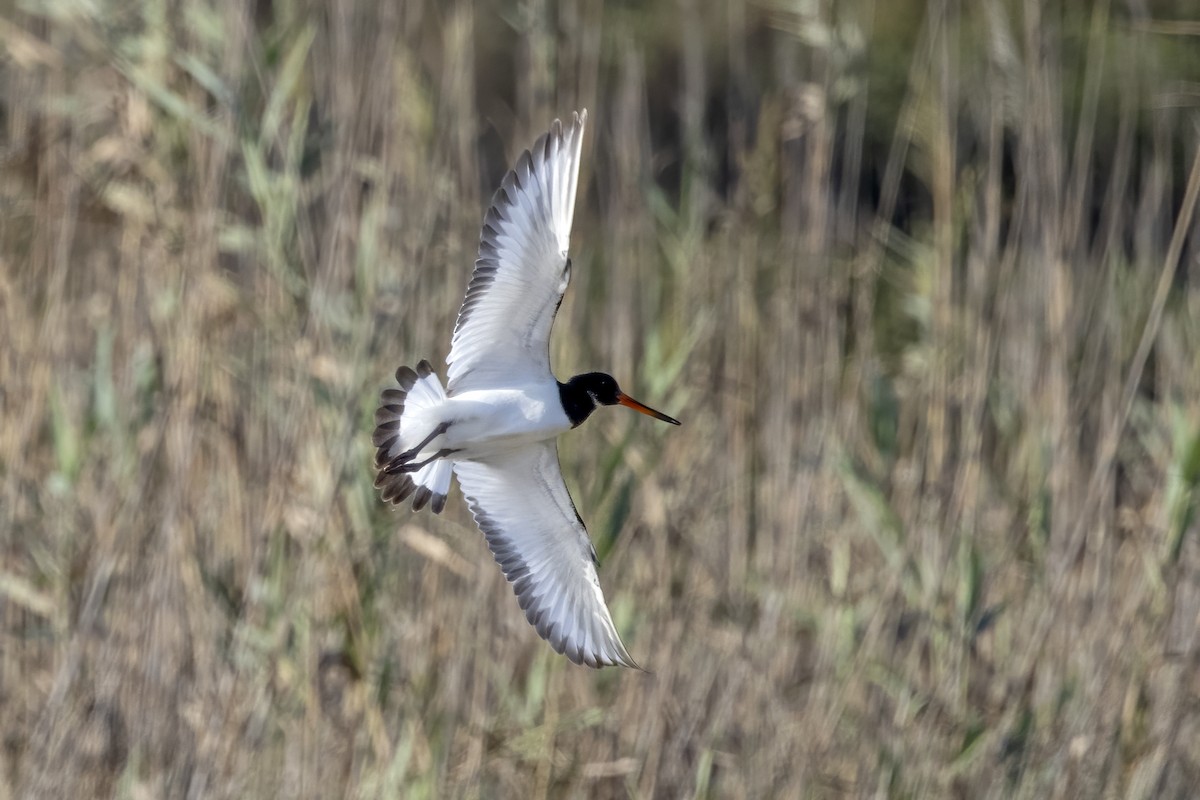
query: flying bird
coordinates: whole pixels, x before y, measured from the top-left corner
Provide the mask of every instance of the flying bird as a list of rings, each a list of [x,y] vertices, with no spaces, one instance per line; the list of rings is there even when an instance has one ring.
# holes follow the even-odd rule
[[[556,120],[506,175],[484,218],[477,259],[452,336],[445,387],[427,360],[396,370],[397,387],[384,389],[375,418],[376,486],[384,501],[398,505],[411,497],[414,512],[428,505],[435,514],[443,511],[454,473],[475,520],[532,626],[554,649],[576,663],[593,667],[616,665],[637,668],[616,630],[598,582],[596,553],[565,485],[558,458],[556,437],[581,424],[601,405],[622,405],[677,426],[680,422],[627,396],[609,374],[591,371],[559,383],[549,365],[550,330],[570,278],[569,244],[587,113],[582,111],[567,126]]]

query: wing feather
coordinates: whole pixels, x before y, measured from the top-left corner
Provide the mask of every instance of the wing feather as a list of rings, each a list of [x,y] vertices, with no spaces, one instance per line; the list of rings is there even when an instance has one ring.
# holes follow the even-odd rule
[[[570,125],[564,127],[557,119],[531,150],[524,152],[497,190],[482,227],[478,258],[459,313],[448,357],[448,390],[451,395],[468,389],[507,385],[522,379],[539,380],[550,374],[549,337],[555,315],[569,280],[569,240],[578,182],[582,140],[587,117],[586,110],[575,115]]]
[[[596,571],[595,552],[583,524],[575,510],[559,468],[556,445],[548,440],[484,459],[455,462],[454,469],[476,521],[505,576],[509,580],[528,621],[553,648],[576,663],[593,667],[616,665],[637,668],[621,640],[606,605]]]

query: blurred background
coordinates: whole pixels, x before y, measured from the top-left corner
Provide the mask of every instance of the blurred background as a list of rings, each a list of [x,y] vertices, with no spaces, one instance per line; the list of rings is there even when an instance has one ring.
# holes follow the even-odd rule
[[[761,0],[406,2],[8,0],[0,25],[0,797],[1191,797],[1200,780],[1200,524],[1195,515],[1200,474],[1200,15],[1191,1]],[[631,654],[653,672],[579,669],[553,653],[527,624],[455,489],[443,517],[385,507],[373,493],[370,436],[376,398],[399,364],[444,360],[488,199],[511,162],[556,117],[591,111],[572,247],[576,265],[552,350],[559,376],[603,368],[635,396],[685,421],[679,430],[613,411],[562,438],[564,473],[601,556],[601,581]]]

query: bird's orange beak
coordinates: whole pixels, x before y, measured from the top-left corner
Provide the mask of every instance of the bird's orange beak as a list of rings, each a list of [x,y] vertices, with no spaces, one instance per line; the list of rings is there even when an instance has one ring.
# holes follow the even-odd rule
[[[679,421],[645,405],[623,393],[618,392],[617,397],[618,404],[625,406],[662,421],[670,423],[674,425],[682,425]]]

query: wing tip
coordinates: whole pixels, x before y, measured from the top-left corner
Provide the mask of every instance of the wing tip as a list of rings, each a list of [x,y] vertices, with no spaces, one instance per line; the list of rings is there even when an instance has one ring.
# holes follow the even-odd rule
[[[623,643],[618,637],[616,643],[616,647],[610,650],[598,651],[585,651],[578,647],[573,651],[567,646],[568,642],[564,641],[561,650],[555,643],[549,642],[556,651],[565,656],[574,664],[597,670],[606,667],[622,667],[649,674],[654,674],[639,665],[629,654]]]
[[[569,144],[572,157],[577,163],[580,159],[580,154],[588,117],[587,108],[572,113],[571,123],[565,134],[559,133],[558,138],[565,144]],[[555,119],[554,128],[558,129],[559,121]]]
[[[599,664],[597,668],[607,666],[613,666],[622,667],[649,674],[649,671],[641,667],[629,654],[623,643],[618,639],[619,648],[617,652],[605,655],[605,661]]]
[[[540,154],[543,160],[549,160],[552,152],[552,145],[556,143],[559,147],[569,143],[572,156],[577,162],[582,146],[582,140],[588,118],[588,112],[586,107],[573,112],[569,124],[565,124],[561,119],[555,117],[546,133],[539,136],[530,152]]]

